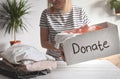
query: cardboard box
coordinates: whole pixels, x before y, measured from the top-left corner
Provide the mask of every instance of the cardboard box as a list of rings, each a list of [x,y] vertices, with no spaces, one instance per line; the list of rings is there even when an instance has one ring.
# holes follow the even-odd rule
[[[63,43],[63,47],[66,60],[67,64],[69,65],[82,62],[85,61],[91,60],[94,59],[108,56],[116,54],[119,54],[120,53],[119,50],[120,49],[119,44],[119,38],[117,25],[107,22],[103,22],[105,23],[94,24],[97,25],[102,26],[103,28],[103,29],[96,31],[89,32],[81,35],[78,35],[69,39],[65,40]]]

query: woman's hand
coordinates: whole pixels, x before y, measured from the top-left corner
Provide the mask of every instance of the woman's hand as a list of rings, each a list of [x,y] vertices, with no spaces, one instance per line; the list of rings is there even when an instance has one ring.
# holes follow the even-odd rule
[[[64,61],[66,61],[63,48],[63,45],[61,43],[60,49],[59,49],[61,53],[61,56]]]
[[[62,59],[65,61],[66,61],[65,56],[63,51],[62,50],[61,55]]]

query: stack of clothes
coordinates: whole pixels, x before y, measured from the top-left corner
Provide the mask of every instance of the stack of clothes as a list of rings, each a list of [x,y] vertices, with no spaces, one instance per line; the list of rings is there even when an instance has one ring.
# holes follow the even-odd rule
[[[0,74],[2,74],[6,76],[11,77],[13,79],[23,79],[32,78],[37,76],[46,75],[51,72],[51,71],[57,67],[57,64],[54,58],[41,52],[35,48],[27,45],[17,44],[15,45],[14,45],[10,47],[5,51],[0,54],[2,59],[0,61]]]

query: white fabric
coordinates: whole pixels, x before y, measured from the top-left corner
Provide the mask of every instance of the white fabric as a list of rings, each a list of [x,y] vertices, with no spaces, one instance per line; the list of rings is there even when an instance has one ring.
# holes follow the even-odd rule
[[[52,61],[50,60],[48,61],[40,61],[30,64],[26,65],[26,69],[29,71],[40,71],[46,69],[52,70],[56,69],[57,65],[56,61]]]
[[[31,46],[21,44],[17,44],[15,45],[14,45],[10,47],[5,51],[2,53],[0,54],[10,62],[14,64],[29,64],[35,62],[33,61],[47,60],[53,60],[55,59],[50,56],[46,56],[46,54],[42,52],[41,52],[35,48]]]
[[[60,45],[61,44],[68,39],[69,39],[76,36],[77,35],[79,34],[74,34],[62,33],[58,33],[55,37],[56,45],[55,43],[55,48],[59,49]]]

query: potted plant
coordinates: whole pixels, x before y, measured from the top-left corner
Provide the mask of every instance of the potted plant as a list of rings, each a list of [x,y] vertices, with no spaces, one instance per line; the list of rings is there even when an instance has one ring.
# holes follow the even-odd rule
[[[13,39],[15,40],[11,41],[11,43],[18,43],[21,41],[16,40],[16,33],[18,33],[20,31],[27,30],[26,27],[25,23],[23,22],[24,16],[25,15],[29,13],[30,6],[28,5],[28,1],[24,0],[18,0],[20,1],[16,0],[6,0],[6,2],[0,3],[0,8],[1,6],[0,13],[1,18],[3,21],[2,22],[2,26],[0,26],[2,29],[5,29],[5,33],[12,34],[13,35]]]
[[[120,15],[120,0],[111,0],[109,1],[111,9],[114,10],[116,15]]]

